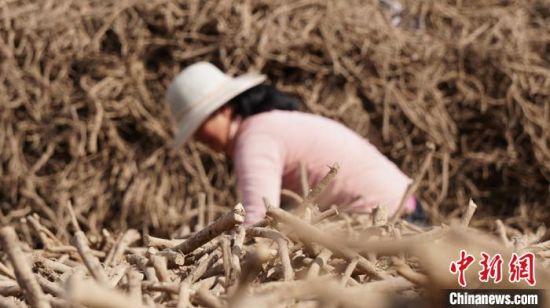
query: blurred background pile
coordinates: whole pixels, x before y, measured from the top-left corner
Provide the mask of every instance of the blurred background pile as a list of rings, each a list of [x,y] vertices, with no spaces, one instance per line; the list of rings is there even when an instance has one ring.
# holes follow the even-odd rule
[[[117,230],[133,227],[146,232],[167,234],[184,224],[195,224],[194,211],[201,191],[220,213],[235,203],[234,180],[228,161],[193,142],[172,155],[167,147],[173,133],[164,101],[164,91],[171,79],[186,65],[203,59],[233,74],[254,70],[267,74],[272,82],[301,98],[307,111],[337,119],[373,141],[411,177],[418,175],[431,143],[436,147],[418,191],[434,224],[444,222],[462,213],[472,197],[479,206],[473,226],[484,226],[489,217],[504,217],[507,224],[528,228],[550,221],[550,2],[543,0],[453,0],[401,1],[400,13],[375,0],[237,1],[168,1],[70,0],[28,1],[8,0],[0,2],[0,223],[16,222],[32,212],[39,212],[43,224],[65,239],[70,221],[66,205],[71,202],[83,227],[98,235],[103,227]]]

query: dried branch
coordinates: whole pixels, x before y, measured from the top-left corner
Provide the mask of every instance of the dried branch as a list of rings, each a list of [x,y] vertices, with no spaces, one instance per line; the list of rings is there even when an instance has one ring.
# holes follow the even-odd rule
[[[284,281],[290,281],[294,279],[294,271],[290,261],[290,257],[288,249],[288,239],[282,235],[277,231],[264,228],[247,228],[247,234],[248,236],[268,238],[273,240],[277,243],[278,247],[278,253],[281,260],[281,263],[283,270]]]
[[[76,248],[88,270],[93,277],[102,285],[107,285],[108,282],[107,277],[98,259],[92,254],[91,250],[88,245],[88,240],[83,231],[76,231],[73,240],[73,244]]]
[[[133,229],[129,229],[121,236],[119,238],[115,244],[109,252],[104,262],[107,267],[111,265],[116,264],[121,261],[123,255],[128,247],[133,243],[141,239],[140,235],[137,231]]]
[[[245,215],[243,206],[241,204],[237,204],[233,210],[225,215],[219,218],[210,225],[194,234],[182,243],[173,248],[173,249],[181,252],[187,254],[193,251],[222,233],[230,230],[244,222]]]
[[[468,226],[477,208],[477,206],[474,202],[474,201],[470,199],[467,209],[462,218],[461,223],[464,226]]]
[[[150,235],[145,235],[144,238],[145,245],[149,247],[155,247],[160,249],[169,248],[173,248],[183,243],[185,240],[180,239],[176,239],[172,240],[159,238],[158,237],[154,237]]]
[[[222,254],[218,252],[214,252],[209,255],[204,255],[198,262],[198,264],[194,269],[183,281],[186,283],[191,284],[195,282],[200,279],[213,264],[218,260],[221,255]]]
[[[332,252],[330,250],[326,249],[322,249],[320,253],[317,256],[311,265],[307,273],[307,279],[312,279],[317,277],[319,273],[320,268],[321,268],[327,263],[328,259],[332,256]]]
[[[31,306],[42,308],[50,307],[49,303],[45,300],[45,296],[32,271],[30,266],[19,245],[19,240],[14,229],[11,227],[7,226],[0,229],[0,239],[3,249],[7,254],[11,263],[12,263],[17,281],[23,290],[25,297]]]
[[[327,187],[336,175],[340,167],[339,167],[338,163],[335,163],[331,166],[329,166],[330,169],[328,173],[312,188],[304,199],[304,206],[309,207],[313,205],[314,200],[316,200]]]
[[[280,209],[267,205],[267,215],[292,227],[292,228],[299,236],[308,241],[317,243],[349,259],[357,258],[359,268],[375,278],[380,279],[388,278],[388,275],[382,272],[377,271],[375,267],[367,260],[349,248],[340,244],[337,239],[334,238],[311,225],[288,213]]]

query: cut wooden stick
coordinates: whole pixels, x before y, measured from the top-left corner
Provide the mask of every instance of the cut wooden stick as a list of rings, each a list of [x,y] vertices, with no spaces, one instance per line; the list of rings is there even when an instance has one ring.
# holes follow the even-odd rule
[[[164,250],[159,252],[158,251],[158,255],[162,256],[166,259],[168,267],[169,268],[177,268],[184,265],[185,263],[185,256],[179,252],[167,249]]]
[[[33,242],[33,238],[32,238],[29,226],[28,227],[29,223],[25,217],[21,217],[20,220],[20,225],[22,234],[20,235],[23,237],[24,241],[28,243],[32,243]]]
[[[166,239],[150,236],[152,235],[145,235],[144,238],[144,242],[146,246],[151,247],[155,247],[161,249],[169,248],[173,248],[181,244],[186,240],[182,239]]]
[[[150,259],[154,269],[159,281],[162,283],[169,283],[171,282],[170,275],[167,268],[167,263],[166,258],[160,255],[156,254],[150,256]],[[176,299],[176,295],[171,293],[167,295],[172,299]]]
[[[311,265],[307,273],[307,279],[311,279],[316,278],[319,274],[320,269],[327,263],[329,258],[332,256],[332,252],[329,250],[324,248],[321,251],[317,256]]]
[[[162,250],[164,251],[147,252],[147,255],[156,254],[165,258],[169,269],[177,268],[185,264],[185,256],[177,251],[169,250]],[[142,269],[148,266],[152,266],[151,260],[139,254],[132,254],[126,256],[126,260],[131,264],[138,266],[138,268]]]
[[[326,210],[319,214],[313,217],[311,221],[313,223],[311,224],[316,224],[322,221],[323,220],[339,215],[339,214],[338,210],[336,206],[332,206],[330,209]]]
[[[207,207],[206,212],[207,212],[206,219],[207,223],[209,224],[213,222],[215,218],[215,206],[213,202],[211,194],[209,194],[210,198],[209,196],[206,206]]]
[[[150,264],[150,260],[147,258],[141,255],[133,254],[126,256],[126,261],[127,259],[128,263],[135,265],[138,269],[144,272],[145,272],[146,267]]]
[[[34,226],[33,228],[38,232],[44,236],[46,240],[46,242],[51,243],[53,242],[54,245],[62,245],[62,242],[58,240],[56,236],[49,230],[43,226],[40,222],[40,217],[35,212],[33,215],[29,215],[27,218],[30,223]]]
[[[34,255],[33,253],[33,262],[35,263],[39,263],[48,268],[60,273],[64,273],[69,271],[73,269],[72,268],[58,261],[51,260],[40,255],[35,253]]]
[[[312,206],[314,201],[315,201],[328,186],[333,179],[337,174],[339,167],[338,163],[335,163],[331,166],[329,166],[330,169],[328,173],[311,189],[307,195],[304,200],[304,205],[307,207]]]
[[[385,226],[388,222],[388,216],[387,209],[384,205],[380,205],[374,209],[373,212],[373,225],[376,226]]]
[[[113,288],[117,287],[118,285],[125,276],[127,271],[130,266],[128,264],[122,263],[121,263],[114,268],[110,274],[109,277],[107,286]]]
[[[215,251],[209,255],[205,255],[199,260],[197,265],[193,271],[184,279],[184,282],[191,284],[192,284],[201,278],[206,272],[218,259],[221,255],[220,251]]]
[[[76,232],[77,231],[81,231],[77,218],[72,205],[71,201],[69,200],[67,203],[67,209],[69,213],[69,215],[71,219],[71,224]]]
[[[157,276],[161,282],[169,282],[170,280],[170,276],[168,272],[167,266],[167,262],[165,258],[165,257],[156,254],[149,257],[157,275]]]
[[[378,228],[377,230],[380,232],[379,235],[374,235],[370,236],[370,240],[375,240],[382,236],[386,235],[386,228],[388,225],[388,218],[386,206],[380,205],[374,209],[372,214],[373,222],[372,221],[373,228]],[[377,258],[376,253],[372,252],[367,252],[367,259],[373,263],[377,263]]]
[[[232,239],[231,256],[230,260],[232,269],[232,275],[230,275],[230,286],[237,282],[241,274],[241,268],[240,259],[243,252],[243,247],[246,234],[245,228],[242,226],[238,226],[234,232],[233,230]]]
[[[355,258],[351,260],[350,261],[345,270],[340,282],[340,285],[343,287],[347,286],[347,284],[353,272],[357,266],[358,262],[358,260],[359,259]]]
[[[222,250],[223,262],[224,271],[225,277],[226,288],[229,286],[230,282],[230,277],[232,274],[233,269],[230,261],[231,257],[231,251],[230,240],[225,236],[223,236],[221,242],[220,242]]]
[[[462,225],[464,226],[468,226],[477,208],[477,206],[471,198],[469,201],[468,207],[462,217],[461,222]]]
[[[373,264],[348,247],[342,244],[336,239],[289,213],[283,210],[271,206],[267,203],[267,215],[277,220],[290,226],[299,236],[308,241],[317,243],[349,259],[358,258],[358,267],[366,273],[377,279],[384,279],[389,277],[389,275],[385,273],[377,271]]]
[[[7,254],[10,261],[13,266],[15,275],[18,283],[24,291],[24,295],[30,305],[33,307],[43,308],[50,307],[49,303],[46,299],[39,284],[34,275],[30,266],[27,262],[27,259],[21,250],[18,237],[13,227],[7,226],[0,229],[0,241],[3,249]]]
[[[193,253],[187,256],[197,259],[201,257],[205,254],[209,254],[215,250],[219,247],[219,244],[220,238],[218,237],[203,245],[192,252]]]
[[[197,206],[198,212],[198,218],[197,223],[195,226],[195,231],[201,230],[205,226],[206,199],[206,194],[202,192],[198,194],[198,202]]]
[[[50,242],[47,237],[42,230],[41,226],[37,219],[35,219],[32,215],[28,215],[26,220],[30,225],[31,227],[35,232],[37,234],[40,241],[45,248],[47,248],[50,246]]]
[[[243,261],[242,274],[239,279],[229,299],[229,303],[228,303],[230,307],[238,307],[243,306],[242,303],[246,296],[245,294],[249,291],[251,282],[257,277],[262,268],[262,263],[270,258],[269,254],[265,245],[260,245],[253,250],[248,253]]]
[[[119,238],[115,244],[109,252],[104,262],[106,266],[110,266],[119,263],[122,259],[123,255],[128,247],[133,243],[139,240],[141,237],[137,230],[133,229],[129,229],[121,236]]]
[[[88,245],[88,240],[83,231],[76,231],[72,241],[87,268],[90,273],[96,280],[99,284],[103,285],[107,285],[108,282],[107,277],[98,259],[92,254],[91,250]]]
[[[281,234],[275,230],[264,228],[250,228],[246,230],[248,236],[268,238],[275,241],[278,246],[278,252],[283,270],[283,276],[285,281],[290,281],[294,279],[294,271],[291,264],[289,252],[288,247],[288,239]]]
[[[230,230],[243,223],[245,218],[245,214],[244,207],[239,202],[232,211],[224,215],[205,228],[194,234],[182,243],[173,248],[174,249],[183,253],[188,254],[204,244],[208,242],[222,233]]]

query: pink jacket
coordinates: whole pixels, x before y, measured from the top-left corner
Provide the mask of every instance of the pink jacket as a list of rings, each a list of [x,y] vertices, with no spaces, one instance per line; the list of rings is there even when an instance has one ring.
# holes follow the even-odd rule
[[[329,171],[328,167],[336,162],[341,166],[337,175],[318,200],[321,207],[335,205],[341,206],[343,210],[368,212],[377,205],[385,205],[391,214],[396,210],[410,180],[394,163],[389,160],[365,139],[338,122],[320,116],[294,111],[270,111],[249,117],[238,123],[233,133],[234,149],[233,153],[238,185],[246,212],[246,225],[250,225],[262,219],[266,213],[262,198],[266,197],[273,205],[280,206],[281,187],[300,193],[299,166],[301,160],[305,163],[309,182],[311,187],[318,183]],[[415,201],[412,197],[405,206],[411,210],[415,208]],[[350,203],[359,194],[362,198],[354,202]]]

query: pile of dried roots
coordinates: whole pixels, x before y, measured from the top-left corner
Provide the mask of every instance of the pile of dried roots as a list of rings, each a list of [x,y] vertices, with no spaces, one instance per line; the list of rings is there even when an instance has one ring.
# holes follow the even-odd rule
[[[0,6],[0,225],[11,225],[0,230],[0,306],[60,306],[123,307],[254,306],[317,305],[355,307],[368,302],[377,308],[411,301],[432,307],[440,302],[440,289],[456,287],[456,277],[449,273],[449,265],[461,248],[477,256],[481,250],[508,258],[512,252],[534,252],[537,257],[537,288],[549,287],[550,236],[542,222],[549,220],[550,138],[550,2],[541,0],[401,0],[400,26],[392,25],[389,14],[376,0],[225,1],[113,0],[4,0]],[[304,110],[336,119],[368,138],[416,180],[411,188],[423,201],[434,227],[419,227],[386,215],[382,207],[371,214],[346,215],[333,208],[321,213],[315,208],[314,195],[304,193],[300,212],[295,215],[268,206],[266,221],[252,227],[242,227],[243,210],[237,203],[233,189],[235,180],[226,158],[192,142],[173,155],[167,146],[173,136],[164,98],[165,87],[184,66],[200,60],[210,61],[233,75],[254,69],[268,75],[272,83],[300,97]],[[471,287],[494,287],[479,282],[475,263],[467,277]],[[479,202],[477,219],[470,221],[476,206],[469,199]],[[503,281],[498,287],[527,287]]]
[[[241,203],[197,232],[182,232],[177,240],[144,235],[145,247],[135,247],[141,237],[138,231],[130,229],[115,236],[105,231],[99,238],[88,238],[80,228],[72,207],[67,205],[73,232],[70,245],[57,238],[55,234],[42,225],[38,215],[29,215],[21,227],[27,240],[21,244],[12,226],[0,229],[0,241],[5,255],[0,261],[0,306],[7,307],[93,307],[237,307],[415,307],[440,307],[447,301],[443,289],[457,287],[458,278],[449,272],[450,262],[458,260],[461,248],[477,258],[483,252],[493,256],[499,253],[507,263],[512,253],[533,252],[536,257],[536,288],[544,290],[550,285],[550,241],[543,226],[535,233],[521,234],[497,221],[498,231],[492,236],[468,227],[477,206],[472,201],[457,224],[423,228],[387,215],[383,207],[371,214],[350,216],[339,214],[335,207],[320,213],[315,205],[315,198],[322,189],[317,187],[301,200],[299,216],[266,204],[267,218],[253,226],[242,227],[245,215]],[[468,286],[475,288],[530,288],[525,281],[515,282],[505,279],[498,283],[479,282],[480,263],[476,262],[465,273]],[[40,249],[34,248],[31,233],[39,238]]]
[[[435,224],[459,215],[471,197],[481,205],[479,211],[492,215],[518,214],[531,228],[548,219],[550,164],[549,136],[550,110],[550,6],[548,1],[454,0],[402,1],[401,26],[392,26],[387,12],[374,0],[233,1],[69,0],[42,1],[12,0],[0,1],[0,223],[5,224],[21,221],[32,212],[40,213],[43,225],[64,241],[70,237],[65,206],[70,201],[83,228],[96,237],[104,226],[121,230],[131,227],[166,235],[181,226],[197,224],[198,194],[204,192],[211,220],[237,201],[233,189],[234,177],[226,159],[192,142],[173,156],[166,149],[173,133],[163,98],[166,85],[187,64],[207,59],[233,75],[254,69],[267,74],[272,82],[303,99],[305,110],[340,120],[364,136],[379,134],[380,148],[413,177],[418,175],[422,161],[426,161],[426,171],[418,190]],[[431,159],[425,160],[429,153],[427,142],[436,145]],[[507,223],[520,227],[512,217]],[[472,222],[477,226],[493,220]]]

